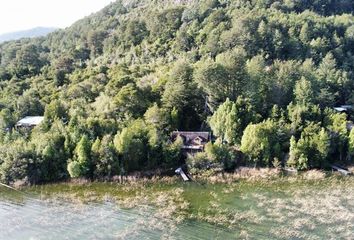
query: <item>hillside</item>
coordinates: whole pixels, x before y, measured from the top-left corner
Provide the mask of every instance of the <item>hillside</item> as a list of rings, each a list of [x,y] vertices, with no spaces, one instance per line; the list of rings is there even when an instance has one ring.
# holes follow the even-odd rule
[[[354,132],[346,128],[351,116],[334,111],[335,106],[353,104],[354,77],[353,73],[354,39],[354,3],[348,0],[303,2],[295,0],[280,1],[266,0],[233,1],[229,0],[143,1],[122,0],[111,4],[99,12],[77,22],[67,29],[55,31],[44,37],[6,42],[0,45],[0,129],[0,181],[7,182],[25,179],[30,182],[54,181],[71,177],[102,178],[141,170],[172,169],[184,162],[180,149],[182,138],[171,143],[170,135],[173,130],[212,131],[217,141],[205,145],[205,151],[186,160],[190,171],[196,173],[205,169],[232,171],[238,164],[275,167],[285,165],[302,170],[327,167],[334,162],[349,164],[354,152]],[[24,116],[45,116],[42,124],[31,131],[14,128],[16,122]]]
[[[2,34],[0,36],[0,43],[7,41],[13,40],[17,40],[23,38],[31,38],[44,36],[58,29],[54,28],[38,27],[37,27],[32,29],[27,30],[14,32]]]

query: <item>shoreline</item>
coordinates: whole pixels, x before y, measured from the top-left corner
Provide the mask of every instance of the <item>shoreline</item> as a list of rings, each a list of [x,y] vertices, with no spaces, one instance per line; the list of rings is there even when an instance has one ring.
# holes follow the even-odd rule
[[[301,171],[294,173],[285,171],[284,169],[266,168],[255,168],[241,167],[230,173],[226,172],[222,172],[204,171],[196,175],[191,175],[192,180],[185,182],[188,183],[211,184],[231,184],[239,181],[254,182],[285,182],[308,181],[317,181],[332,177],[339,178],[353,178],[353,167],[349,168],[352,174],[344,176],[338,172],[319,170],[313,170]],[[18,189],[44,186],[49,185],[67,184],[70,185],[84,186],[89,184],[100,183],[115,184],[125,186],[133,185],[168,184],[185,183],[181,177],[177,175],[170,176],[158,175],[145,176],[141,172],[130,175],[124,176],[122,181],[121,176],[115,176],[109,179],[85,179],[87,178],[70,179],[63,181],[34,184],[30,185],[19,181],[11,184],[8,186]]]

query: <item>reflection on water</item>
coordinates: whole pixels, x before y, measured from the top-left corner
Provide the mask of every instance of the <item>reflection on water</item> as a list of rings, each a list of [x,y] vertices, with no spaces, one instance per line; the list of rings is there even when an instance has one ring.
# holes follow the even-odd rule
[[[229,239],[233,236],[232,232],[226,230],[206,223],[198,223],[190,221],[186,221],[178,226],[154,217],[152,213],[154,210],[148,207],[141,209],[132,209],[128,210],[119,208],[116,204],[110,202],[98,203],[81,204],[70,202],[54,200],[41,200],[33,196],[22,195],[18,193],[9,192],[8,190],[0,189],[0,240],[32,240],[53,239],[57,240],[64,239],[159,239],[171,236],[175,239],[218,239],[222,237]]]

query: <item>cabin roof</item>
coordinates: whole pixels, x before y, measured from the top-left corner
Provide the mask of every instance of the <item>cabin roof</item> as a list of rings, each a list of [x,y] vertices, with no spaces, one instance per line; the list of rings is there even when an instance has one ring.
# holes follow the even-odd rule
[[[210,132],[201,132],[183,131],[176,131],[172,132],[172,137],[176,137],[179,136],[184,137],[187,141],[190,140],[198,138],[200,138],[204,140],[209,140],[211,135]]]
[[[353,109],[353,106],[351,105],[342,105],[338,107],[334,107],[335,110],[339,112],[345,112]]]
[[[44,119],[44,117],[42,116],[27,116],[17,122],[16,126],[35,126],[40,124]]]

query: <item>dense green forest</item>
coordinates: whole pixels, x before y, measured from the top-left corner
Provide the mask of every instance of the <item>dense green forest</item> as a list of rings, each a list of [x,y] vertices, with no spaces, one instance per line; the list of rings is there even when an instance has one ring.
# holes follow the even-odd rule
[[[70,27],[50,34],[45,37],[6,42],[0,45],[0,180],[4,182],[23,180],[33,183],[62,180],[71,177],[102,178],[139,171],[170,169],[181,164],[180,138],[171,143],[170,135],[173,130],[212,131],[216,140],[206,146],[206,151],[186,160],[191,172],[205,169],[232,170],[239,164],[263,167],[277,167],[283,164],[302,170],[327,167],[332,162],[349,163],[354,153],[354,130],[348,130],[347,123],[352,116],[334,111],[333,107],[345,104],[354,104],[354,3],[350,0],[181,0],[177,1],[157,0],[118,0],[100,11],[75,23]],[[31,131],[18,131],[13,127],[21,117],[43,115],[44,121]]]

